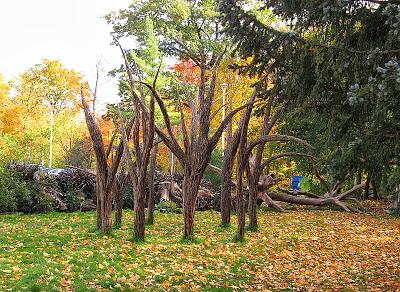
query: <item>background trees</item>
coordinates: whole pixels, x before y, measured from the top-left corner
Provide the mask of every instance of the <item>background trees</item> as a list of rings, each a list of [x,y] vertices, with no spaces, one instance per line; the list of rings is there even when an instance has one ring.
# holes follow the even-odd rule
[[[398,3],[387,1],[376,3],[372,1],[352,1],[329,3],[322,1],[301,1],[294,4],[289,1],[260,1],[262,9],[272,11],[280,21],[269,25],[264,23],[259,15],[233,1],[223,1],[220,6],[231,35],[237,43],[243,57],[252,57],[250,65],[240,66],[241,70],[254,74],[270,73],[273,86],[270,91],[270,96],[284,96],[289,98],[290,115],[286,116],[284,131],[316,142],[317,152],[323,159],[325,172],[335,180],[342,180],[350,175],[352,181],[356,174],[362,172],[377,184],[398,168],[398,156],[399,150],[395,144],[399,134],[399,127],[397,115],[399,84],[398,73],[399,41],[397,28],[398,24]]]

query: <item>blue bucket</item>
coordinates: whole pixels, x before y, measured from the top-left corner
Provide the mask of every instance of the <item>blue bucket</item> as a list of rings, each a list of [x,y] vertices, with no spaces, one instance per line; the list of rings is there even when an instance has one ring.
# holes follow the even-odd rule
[[[300,190],[300,186],[301,180],[305,177],[303,176],[292,176],[291,186],[292,190]]]

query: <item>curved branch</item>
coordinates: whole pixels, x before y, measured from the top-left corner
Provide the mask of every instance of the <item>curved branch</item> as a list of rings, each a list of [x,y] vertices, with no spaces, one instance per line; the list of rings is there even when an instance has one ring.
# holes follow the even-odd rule
[[[270,157],[265,161],[262,163],[260,167],[262,171],[265,167],[266,167],[273,161],[284,157],[295,156],[302,156],[311,158],[315,158],[312,155],[298,152],[284,152],[286,153],[281,153]]]

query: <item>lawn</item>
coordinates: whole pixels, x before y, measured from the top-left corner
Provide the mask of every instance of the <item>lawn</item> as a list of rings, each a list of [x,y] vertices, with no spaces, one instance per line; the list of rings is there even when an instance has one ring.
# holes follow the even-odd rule
[[[180,291],[185,290],[225,291],[238,290],[316,290],[320,291],[346,289],[350,291],[357,290],[400,290],[400,219],[391,217],[371,214],[349,214],[332,210],[299,209],[282,214],[260,211],[259,216],[260,229],[256,232],[248,232],[244,243],[232,243],[235,227],[222,228],[218,226],[219,216],[218,212],[198,212],[196,216],[196,230],[197,240],[194,244],[180,242],[182,223],[181,214],[156,214],[156,224],[147,228],[146,242],[142,243],[130,242],[132,216],[130,210],[124,213],[125,223],[110,236],[102,236],[93,231],[95,213],[53,213],[34,215],[0,215],[0,290],[63,291],[118,290]]]

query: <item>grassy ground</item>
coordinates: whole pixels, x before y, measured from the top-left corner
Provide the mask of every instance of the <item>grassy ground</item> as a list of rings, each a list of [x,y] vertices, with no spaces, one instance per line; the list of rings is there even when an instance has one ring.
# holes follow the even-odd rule
[[[125,212],[125,224],[109,237],[99,235],[91,230],[94,225],[94,213],[54,213],[35,215],[0,215],[0,291],[12,290],[53,291],[127,290],[174,291],[193,290],[220,291],[243,290],[342,290],[400,290],[400,219],[366,214],[348,214],[332,210],[323,211],[303,209],[282,214],[271,212],[259,212],[260,229],[256,232],[248,232],[244,243],[232,243],[234,227],[222,228],[218,226],[219,214],[215,212],[198,212],[196,218],[197,243],[180,243],[182,224],[181,214],[156,214],[156,224],[147,228],[146,242],[138,244],[131,242],[131,212]]]

